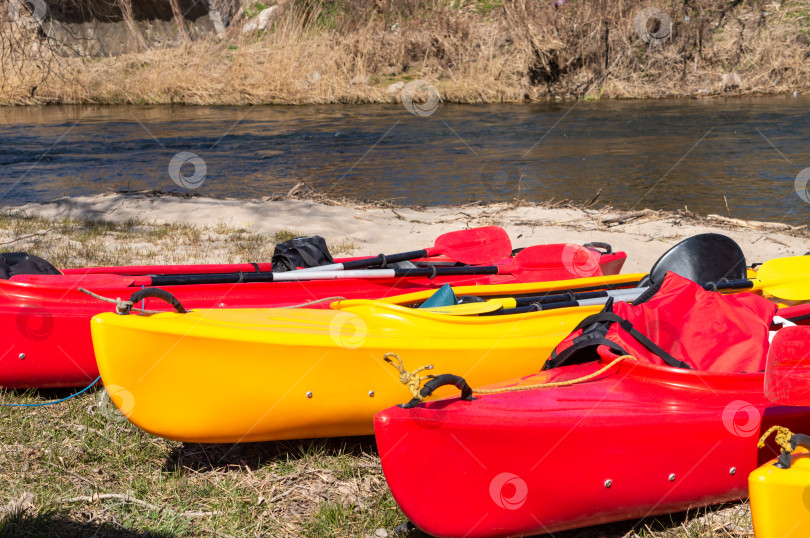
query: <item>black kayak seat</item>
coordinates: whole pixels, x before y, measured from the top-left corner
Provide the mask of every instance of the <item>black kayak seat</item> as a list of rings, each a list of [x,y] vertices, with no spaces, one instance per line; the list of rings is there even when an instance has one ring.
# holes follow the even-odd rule
[[[649,274],[642,279],[637,287],[647,287],[661,282],[668,271],[672,272],[698,283],[743,279],[747,278],[747,267],[744,254],[738,244],[732,239],[724,235],[715,233],[705,233],[688,238],[675,245],[662,255],[653,266]]]

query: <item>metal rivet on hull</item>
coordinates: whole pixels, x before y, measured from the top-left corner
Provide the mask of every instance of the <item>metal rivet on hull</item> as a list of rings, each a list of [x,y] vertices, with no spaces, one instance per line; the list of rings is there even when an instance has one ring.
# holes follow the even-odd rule
[[[372,390],[368,392],[368,396],[370,397],[374,397],[375,394],[373,390]]]
[[[307,399],[308,398],[312,398],[313,396],[313,395],[312,391],[308,391],[306,394]]]
[[[672,474],[670,474],[668,478],[670,482],[671,481],[675,481],[675,479],[676,477],[674,473]]]
[[[609,479],[604,482],[604,487],[606,488],[610,488],[612,485],[612,481],[613,480]]]
[[[19,359],[21,360],[25,360],[26,358],[26,357],[25,353],[20,353],[18,356]]]
[[[736,467],[732,467],[729,472],[731,476],[736,474]]]

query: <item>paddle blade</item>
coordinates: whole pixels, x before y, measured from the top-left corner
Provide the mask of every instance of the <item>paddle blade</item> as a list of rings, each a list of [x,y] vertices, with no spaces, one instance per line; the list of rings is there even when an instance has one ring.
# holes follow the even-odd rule
[[[451,232],[441,235],[436,239],[434,247],[427,249],[430,255],[443,254],[461,263],[468,264],[484,265],[510,257],[512,252],[512,245],[508,235],[503,228],[495,226],[489,226]]]
[[[810,327],[793,326],[784,328],[778,331],[770,346],[767,361],[765,376],[765,395],[772,402],[782,405],[798,405],[805,406],[810,405]]]
[[[810,300],[810,256],[795,256],[769,260],[760,266],[757,271],[757,278],[760,282],[759,287],[769,294],[782,299],[798,301],[805,301]]]
[[[442,286],[430,297],[422,303],[419,308],[424,309],[440,308],[458,304],[457,298],[452,288],[448,282]]]

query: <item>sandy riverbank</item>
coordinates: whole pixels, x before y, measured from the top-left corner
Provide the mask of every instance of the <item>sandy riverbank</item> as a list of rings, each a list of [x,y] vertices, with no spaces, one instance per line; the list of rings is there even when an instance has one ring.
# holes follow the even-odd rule
[[[626,272],[646,272],[657,258],[672,245],[689,236],[712,231],[729,235],[741,245],[749,262],[760,262],[774,257],[805,254],[809,249],[808,230],[804,227],[730,219],[719,216],[698,216],[687,212],[619,211],[610,208],[592,209],[568,205],[558,206],[501,203],[497,204],[422,208],[384,207],[352,201],[289,199],[248,201],[135,193],[64,198],[49,202],[2,208],[5,215],[24,215],[56,221],[63,220],[80,221],[89,220],[122,224],[136,221],[155,224],[248,232],[254,236],[265,236],[270,243],[280,233],[296,232],[322,235],[345,254],[364,255],[416,249],[431,245],[436,236],[449,231],[484,225],[501,225],[508,231],[515,247],[545,243],[602,241],[628,253]],[[13,250],[30,238],[17,240],[6,230],[3,250]],[[208,251],[211,258],[222,257],[221,248]],[[235,258],[262,254],[246,249]],[[25,234],[37,233],[26,228]]]

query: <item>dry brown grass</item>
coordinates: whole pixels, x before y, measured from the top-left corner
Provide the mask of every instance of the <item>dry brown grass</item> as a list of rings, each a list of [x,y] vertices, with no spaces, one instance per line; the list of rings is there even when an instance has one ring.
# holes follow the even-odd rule
[[[176,48],[154,49],[110,59],[64,58],[50,66],[40,48],[38,63],[23,54],[9,54],[9,36],[22,34],[8,21],[0,20],[4,49],[1,61],[0,102],[24,104],[54,102],[89,103],[172,103],[211,104],[286,103],[295,104],[375,102],[395,101],[399,95],[385,91],[392,82],[421,78],[435,84],[446,101],[469,103],[538,100],[558,97],[625,98],[689,96],[723,93],[722,74],[737,72],[743,84],[725,93],[778,93],[810,90],[810,9],[802,0],[727,2],[700,0],[686,4],[670,0],[655,3],[672,17],[672,38],[661,45],[646,44],[634,30],[634,18],[647,3],[636,1],[570,1],[558,9],[538,0],[391,0],[383,2],[297,0],[286,5],[269,31],[243,38],[236,27],[225,40],[200,40]]]
[[[270,261],[276,244],[305,234],[291,230],[281,229],[272,234],[262,234],[246,228],[235,227],[221,223],[214,226],[196,226],[185,224],[154,224],[142,221],[128,221],[117,223],[98,221],[50,220],[14,212],[0,214],[0,252],[23,251],[43,257],[59,268],[76,267],[144,264],[235,263]],[[337,256],[351,255],[357,246],[352,240],[345,238],[334,240],[330,239],[327,244],[331,253]]]

